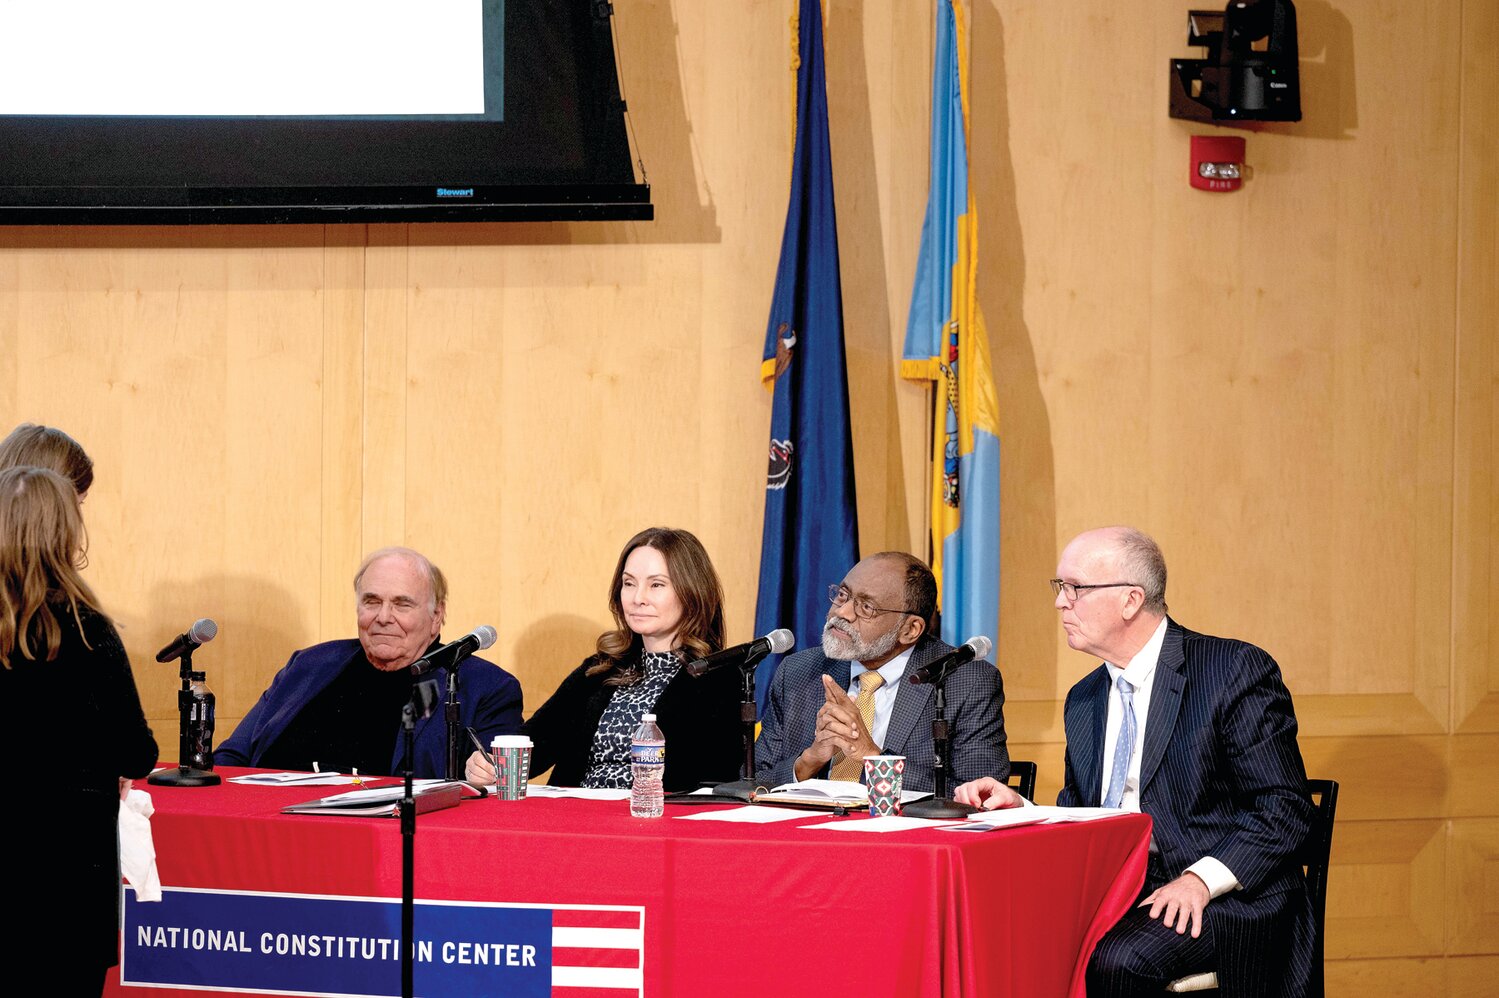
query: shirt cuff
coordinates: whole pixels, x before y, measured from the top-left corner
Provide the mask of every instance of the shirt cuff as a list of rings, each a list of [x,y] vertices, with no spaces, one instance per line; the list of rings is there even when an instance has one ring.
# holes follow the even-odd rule
[[[1239,889],[1241,885],[1228,867],[1220,861],[1210,856],[1205,856],[1189,866],[1185,872],[1197,875],[1209,889],[1211,899],[1215,899],[1233,890]]]

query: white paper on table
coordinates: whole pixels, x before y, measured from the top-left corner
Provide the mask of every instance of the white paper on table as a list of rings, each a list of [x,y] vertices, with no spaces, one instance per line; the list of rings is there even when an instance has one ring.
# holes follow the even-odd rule
[[[359,778],[334,772],[312,773],[287,772],[248,774],[228,778],[228,782],[249,785],[281,785],[316,786],[353,785]]]
[[[373,803],[388,801],[394,802],[404,797],[405,790],[403,781],[394,786],[368,787],[320,798],[328,803],[354,802]],[[415,794],[430,786],[450,782],[433,778],[413,779],[412,787]]]
[[[1067,808],[1043,805],[1030,806],[977,812],[968,816],[960,825],[948,826],[948,830],[974,832],[987,831],[1038,824],[1058,824],[1093,820],[1128,813],[1125,809],[1111,808]]]
[[[628,789],[590,788],[581,788],[529,784],[526,793],[527,797],[550,798],[566,798],[611,801],[628,800],[632,792]]]
[[[851,820],[841,820],[802,826],[808,829],[825,829],[849,832],[871,832],[882,833],[924,828],[936,828],[951,824],[949,820],[933,820],[900,816],[893,816]]]
[[[975,832],[984,832],[1013,827],[1044,823],[1047,819],[1039,807],[1032,806],[1027,808],[1020,807],[998,810],[979,812],[970,815],[960,823],[944,826],[947,830]]]
[[[800,809],[780,806],[770,807],[748,805],[741,807],[721,807],[697,813],[678,815],[674,817],[683,820],[702,820],[760,824],[792,820],[812,816],[823,816],[827,812],[823,810]]]
[[[1095,820],[1134,812],[1122,808],[1064,807],[1039,805],[1034,809],[1044,813],[1046,823],[1062,823]]]

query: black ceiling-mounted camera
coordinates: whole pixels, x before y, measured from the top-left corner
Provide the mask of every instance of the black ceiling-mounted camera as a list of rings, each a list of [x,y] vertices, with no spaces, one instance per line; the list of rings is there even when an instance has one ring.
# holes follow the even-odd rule
[[[1207,48],[1206,59],[1176,59],[1171,61],[1169,113],[1171,117],[1224,124],[1240,121],[1299,121],[1301,117],[1295,5],[1289,0],[1232,0],[1223,12],[1190,10],[1188,45]]]

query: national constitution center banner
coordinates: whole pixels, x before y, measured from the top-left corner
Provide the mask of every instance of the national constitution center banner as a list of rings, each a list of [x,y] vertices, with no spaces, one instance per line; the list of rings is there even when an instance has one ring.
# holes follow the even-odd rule
[[[400,994],[400,904],[398,899],[167,888],[160,903],[140,903],[127,888],[120,977],[122,985],[338,996],[391,996]],[[644,907],[551,905],[416,901],[414,981],[418,993],[475,996],[633,998],[643,995]]]

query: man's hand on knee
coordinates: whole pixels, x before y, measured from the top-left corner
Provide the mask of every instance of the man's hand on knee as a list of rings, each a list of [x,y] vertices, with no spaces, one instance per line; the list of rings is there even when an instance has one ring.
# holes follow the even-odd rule
[[[1141,902],[1141,906],[1150,905],[1149,916],[1153,919],[1160,917],[1163,911],[1162,924],[1169,929],[1174,927],[1178,934],[1186,933],[1190,919],[1192,938],[1198,938],[1201,933],[1203,911],[1212,897],[1205,882],[1194,873],[1186,873],[1153,892]]]

